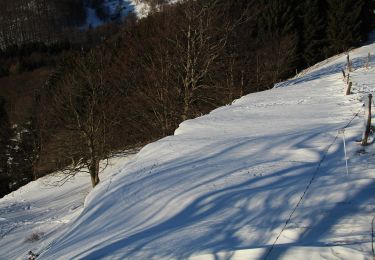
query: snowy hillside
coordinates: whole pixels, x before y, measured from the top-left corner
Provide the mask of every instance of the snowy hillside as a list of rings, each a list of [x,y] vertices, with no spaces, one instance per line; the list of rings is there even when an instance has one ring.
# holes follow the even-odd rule
[[[151,7],[146,3],[142,0],[105,0],[103,6],[109,16],[110,20],[115,20],[119,19],[122,20],[131,13],[136,15],[139,18],[143,18],[147,16],[151,11]],[[87,14],[86,23],[85,27],[96,27],[101,25],[107,22],[102,20],[96,15],[94,8],[87,7]],[[172,4],[177,2],[180,0],[168,0],[167,3]]]
[[[131,13],[134,13],[136,16],[141,18],[147,16],[149,10],[149,6],[141,1],[133,0],[106,0],[103,5],[104,10],[106,11],[110,19],[122,19]],[[99,18],[96,14],[95,9],[87,7],[86,14],[87,15],[85,27],[96,27],[101,25],[106,22]]]
[[[346,55],[340,55],[271,90],[246,96],[225,107],[217,109],[208,115],[182,123],[173,135],[146,146],[133,158],[117,158],[107,171],[105,180],[87,196],[83,206],[83,199],[88,190],[89,179],[78,178],[62,187],[46,190],[48,177],[29,184],[22,189],[0,200],[0,259],[24,258],[29,250],[40,253],[40,259],[291,259],[372,259],[371,222],[375,214],[375,150],[372,144],[364,149],[355,141],[361,138],[364,119],[363,97],[375,90],[375,60],[373,55],[370,69],[363,68],[368,52],[374,53],[375,43],[350,52],[355,70],[352,74],[355,95],[345,96],[341,70],[345,65]],[[349,174],[346,174],[342,134],[340,130],[344,128],[349,160]],[[38,239],[31,239],[33,234],[39,234]]]

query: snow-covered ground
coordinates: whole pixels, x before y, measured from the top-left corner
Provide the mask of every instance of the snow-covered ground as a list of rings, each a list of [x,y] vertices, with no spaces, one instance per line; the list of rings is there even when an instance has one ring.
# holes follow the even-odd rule
[[[147,4],[140,0],[105,0],[104,7],[109,15],[109,19],[122,19],[130,14],[130,13],[134,13],[137,17],[142,18],[148,15],[150,8]],[[100,19],[96,14],[94,9],[87,7],[87,12],[86,25],[83,27],[96,27],[102,25],[107,22]]]
[[[47,247],[56,239],[60,236],[73,220],[82,213],[85,198],[91,190],[91,185],[87,174],[81,173],[65,182],[65,177],[58,174],[51,176],[47,176],[28,184],[16,191],[0,199],[0,260],[21,259],[25,259],[28,251],[38,252]],[[113,158],[101,176],[104,181],[119,172],[124,168],[132,156]]]
[[[144,18],[150,13],[151,9],[150,5],[143,0],[105,0],[104,7],[109,15],[109,20],[122,20],[126,17],[131,13],[135,15],[139,18]],[[102,25],[109,21],[104,21],[99,18],[96,14],[94,9],[87,7],[87,14],[86,23],[84,28],[91,27],[96,27]],[[172,4],[176,3],[180,0],[168,0],[167,3]]]
[[[351,75],[354,85],[353,95],[345,96],[341,70],[345,66],[346,58],[344,54],[324,62],[271,90],[245,96],[229,105],[215,110],[208,115],[181,123],[175,134],[148,145],[132,158],[117,158],[107,170],[102,182],[84,199],[89,190],[89,178],[79,177],[61,187],[46,186],[45,182],[55,178],[47,177],[32,183],[0,200],[0,259],[23,259],[29,249],[41,254],[40,259],[232,259],[372,259],[372,245],[371,222],[375,214],[375,150],[373,145],[362,148],[357,141],[361,138],[365,117],[363,104],[365,95],[375,91],[375,56],[372,56],[370,69],[363,68],[368,52],[375,53],[375,43],[352,51],[354,71]],[[345,137],[348,153],[349,174],[346,173],[344,156],[343,135],[339,129],[345,129]],[[32,239],[33,234],[39,234],[38,239]]]

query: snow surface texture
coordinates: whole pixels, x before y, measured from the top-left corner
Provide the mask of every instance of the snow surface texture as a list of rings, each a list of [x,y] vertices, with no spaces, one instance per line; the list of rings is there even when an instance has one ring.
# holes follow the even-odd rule
[[[142,0],[105,0],[104,7],[109,15],[109,20],[115,20],[119,19],[122,20],[126,17],[131,13],[135,14],[139,18],[143,18],[147,16],[151,11],[151,7],[146,3]],[[96,14],[94,9],[87,7],[87,13],[86,24],[84,28],[92,27],[96,27],[102,25],[106,23],[106,21],[101,20]],[[176,3],[180,0],[168,0],[167,3],[172,4]]]
[[[85,198],[91,190],[90,177],[86,174],[79,174],[62,185],[62,176],[58,174],[44,177],[28,184],[16,191],[0,199],[0,260],[21,259],[25,259],[28,251],[31,250],[36,253],[47,247],[64,232],[64,230],[70,226],[68,224],[81,214]],[[122,158],[113,158],[111,164],[107,166],[101,177],[104,180],[123,169],[128,161],[132,157]]]
[[[308,70],[291,80],[277,85],[274,89],[245,96],[229,105],[215,110],[208,115],[181,123],[175,134],[148,145],[132,158],[117,158],[106,171],[106,178],[83,200],[89,189],[89,178],[84,180],[80,177],[62,187],[48,190],[43,182],[54,177],[47,177],[32,183],[0,200],[0,259],[24,258],[29,249],[41,254],[40,259],[189,259],[197,260],[216,259],[372,259],[372,245],[371,222],[375,214],[375,150],[373,145],[363,148],[357,142],[361,137],[365,119],[364,97],[375,90],[375,57],[372,56],[370,69],[363,68],[368,52],[375,52],[375,44],[370,45],[351,51],[355,71],[351,73],[354,95],[344,96],[345,88],[341,73],[346,61],[346,55],[339,55]],[[346,174],[342,134],[340,130],[344,128],[349,160],[349,175]],[[39,239],[33,239],[33,233],[40,233]]]

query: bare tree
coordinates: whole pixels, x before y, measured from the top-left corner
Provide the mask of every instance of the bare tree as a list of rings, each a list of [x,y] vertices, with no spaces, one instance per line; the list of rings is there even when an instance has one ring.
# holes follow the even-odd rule
[[[155,47],[157,48],[153,56],[149,56],[145,59],[149,66],[146,67],[145,74],[147,74],[147,79],[141,90],[145,95],[147,104],[151,107],[155,118],[161,128],[163,136],[171,133],[175,129],[177,125],[179,109],[178,106],[178,102],[175,97],[178,96],[178,92],[175,83],[174,77],[173,64],[170,62],[172,58],[170,52],[160,45]]]
[[[28,0],[15,0],[11,1],[0,1],[0,50],[12,45],[20,45],[33,42],[42,42],[49,43],[58,41],[64,34],[63,30],[67,27],[77,26],[81,24],[85,21],[86,15],[82,0],[36,0],[32,1]]]
[[[177,23],[171,23],[171,17],[175,18],[174,14],[168,9],[163,12],[157,14],[150,18],[150,23],[155,26],[152,33],[153,37],[148,37],[149,33],[146,28],[149,28],[148,23],[139,26],[139,31],[147,37],[142,36],[133,40],[135,45],[142,47],[138,47],[138,54],[135,62],[139,68],[139,74],[133,67],[132,71],[134,74],[138,87],[137,92],[141,95],[137,95],[136,99],[141,98],[140,102],[148,109],[152,111],[152,121],[155,121],[160,129],[163,136],[171,134],[180,121],[181,107],[178,98],[180,92],[178,78],[175,68],[175,56],[176,56],[174,43],[168,39],[177,32]],[[153,35],[159,35],[156,37]]]
[[[49,100],[50,106],[49,115],[53,119],[51,127],[56,133],[53,147],[59,168],[69,177],[80,171],[88,171],[91,177],[92,186],[94,187],[100,182],[99,175],[100,171],[104,169],[100,167],[100,161],[109,158],[111,154],[111,143],[114,131],[118,122],[119,115],[116,109],[118,103],[118,99],[113,89],[106,85],[106,72],[104,64],[108,64],[108,60],[104,61],[104,58],[111,55],[106,55],[101,51],[91,51],[83,57],[76,58],[70,63],[65,65],[71,71],[63,73],[61,77],[49,84],[44,98]]]
[[[181,3],[174,8],[165,8],[163,12],[149,18],[151,26],[145,21],[139,23],[138,31],[143,33],[137,45],[142,46],[143,51],[139,53],[137,64],[141,69],[142,77],[135,80],[138,84],[145,100],[144,104],[149,105],[154,113],[154,117],[160,126],[163,135],[171,133],[180,122],[195,116],[198,112],[207,111],[220,105],[244,92],[238,88],[244,89],[243,70],[238,74],[234,67],[238,68],[238,63],[234,64],[234,55],[226,60],[227,52],[228,38],[236,26],[245,20],[242,14],[235,18],[230,16],[230,9],[232,3],[213,0],[209,1],[192,1],[188,0]],[[221,74],[222,69],[228,73],[225,83],[223,85]],[[236,78],[240,78],[241,83],[236,86]],[[159,35],[153,37],[148,35]]]
[[[208,2],[188,0],[185,4],[181,18],[185,21],[181,25],[175,39],[171,39],[175,45],[175,63],[174,61],[175,70],[179,78],[180,86],[179,91],[183,101],[183,107],[181,117],[182,121],[188,119],[191,115],[191,105],[196,102],[210,103],[210,100],[203,95],[200,95],[199,92],[210,87],[210,76],[215,62],[219,58],[227,43],[228,35],[230,29],[232,25],[224,19],[219,27],[215,22],[217,17],[223,17],[218,14],[217,1],[206,1]]]

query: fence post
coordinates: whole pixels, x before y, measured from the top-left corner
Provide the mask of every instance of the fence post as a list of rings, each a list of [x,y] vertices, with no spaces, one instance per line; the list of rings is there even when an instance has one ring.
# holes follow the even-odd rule
[[[341,129],[337,132],[340,134],[341,133],[343,138],[344,150],[345,159],[346,169],[347,177],[349,174],[348,163],[348,159],[349,159],[347,155],[346,144],[345,132],[345,128]]]
[[[371,56],[369,51],[367,58],[366,65],[365,66],[366,70],[368,70],[370,65],[370,62]]]
[[[347,77],[347,83],[346,81],[347,85],[348,85],[350,81],[350,74],[348,72]]]
[[[372,94],[369,94],[368,97],[368,110],[366,127],[365,131],[363,135],[362,142],[362,146],[366,146],[368,143],[368,137],[370,133],[371,127],[371,110]]]
[[[350,75],[349,72],[346,76],[346,81],[347,87],[345,91],[345,95],[349,95],[351,94],[352,82],[350,80]]]
[[[350,59],[349,52],[347,55],[347,64],[348,72],[352,72],[352,65]]]
[[[340,70],[342,71],[343,76],[343,80],[344,82],[346,78],[346,74],[344,69]]]
[[[352,82],[349,82],[348,86],[347,84],[346,95],[350,95],[351,94]]]

